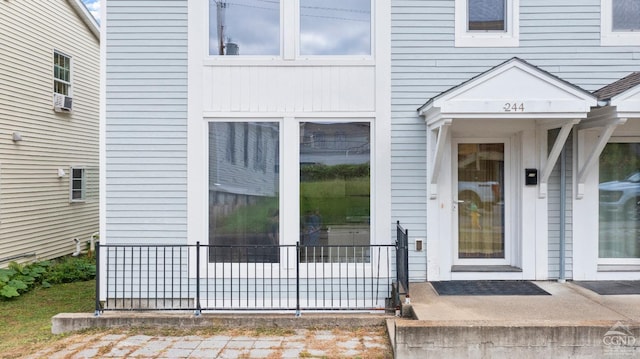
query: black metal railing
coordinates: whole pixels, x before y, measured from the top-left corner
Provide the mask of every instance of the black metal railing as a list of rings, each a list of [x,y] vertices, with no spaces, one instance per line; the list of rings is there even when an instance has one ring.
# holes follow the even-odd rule
[[[398,220],[397,222],[396,263],[396,274],[398,287],[396,291],[397,296],[396,301],[398,304],[400,295],[408,295],[409,291],[409,279],[408,256],[408,230],[403,228]]]
[[[395,245],[306,246],[302,245],[240,245],[226,246],[198,245],[97,245],[96,250],[99,272],[96,283],[96,315],[106,310],[193,310],[198,314],[203,310],[295,310],[298,315],[303,310],[378,310],[391,309],[393,305],[390,300],[391,290],[395,280],[393,262]]]

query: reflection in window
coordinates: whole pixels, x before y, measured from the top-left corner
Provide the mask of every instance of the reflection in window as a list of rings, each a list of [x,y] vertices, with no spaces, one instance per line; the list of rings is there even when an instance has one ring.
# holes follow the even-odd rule
[[[303,246],[302,261],[346,261],[347,256],[351,261],[368,261],[368,247],[370,240],[370,123],[319,123],[308,122],[300,124],[300,241]],[[311,134],[324,133],[324,146],[317,146]],[[315,246],[334,246],[340,245],[347,247],[327,249]],[[338,137],[346,146],[337,141]]]
[[[468,0],[468,31],[506,31],[506,26],[505,22],[506,16],[506,0]]]
[[[246,126],[249,140],[249,148],[258,148],[258,139],[263,142],[263,156],[265,163],[264,169],[232,163],[226,160],[225,149],[229,148],[228,125],[233,123],[216,122],[209,125],[209,244],[213,246],[210,253],[210,262],[260,262],[273,263],[279,261],[279,252],[276,246],[280,243],[279,234],[279,176],[275,171],[278,160],[279,124],[270,122],[248,122]],[[235,147],[236,151],[245,151],[247,147]],[[231,246],[248,246],[233,249],[226,247]],[[236,155],[246,158],[244,153]]]
[[[504,175],[505,171],[504,150],[504,143],[477,144],[473,143],[459,143],[458,148],[458,242],[458,258],[505,258],[505,246],[504,235],[505,231],[504,212]]]
[[[300,0],[300,55],[371,55],[371,0]]]
[[[640,30],[640,0],[612,0],[612,31],[629,31]]]
[[[280,55],[280,0],[209,0],[209,55]]]
[[[640,143],[608,143],[600,157],[599,212],[599,258],[640,258],[640,246],[638,242],[640,235]]]

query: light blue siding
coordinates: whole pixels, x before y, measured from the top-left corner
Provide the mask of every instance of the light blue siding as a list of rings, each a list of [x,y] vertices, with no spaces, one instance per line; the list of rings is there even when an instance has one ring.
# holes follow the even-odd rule
[[[429,99],[515,56],[520,58],[586,90],[593,91],[640,69],[640,47],[600,47],[600,0],[546,0],[520,0],[520,38],[518,48],[455,48],[454,43],[454,1],[397,0],[392,2],[392,219],[401,221],[410,232],[410,242],[426,235],[426,127],[415,110]],[[426,257],[420,253],[411,253],[410,272],[413,279],[426,279]],[[550,262],[551,275],[557,275],[557,242],[550,243]],[[556,217],[551,219],[550,227],[557,224],[558,210],[550,210]],[[557,186],[559,180],[556,175],[551,185]]]
[[[187,217],[187,0],[150,1],[109,0],[106,5],[106,32],[105,37],[107,49],[106,66],[106,199],[106,242],[111,243],[186,243]]]

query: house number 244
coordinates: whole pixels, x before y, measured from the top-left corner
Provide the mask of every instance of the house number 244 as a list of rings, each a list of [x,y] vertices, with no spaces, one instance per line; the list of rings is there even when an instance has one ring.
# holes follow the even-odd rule
[[[512,103],[505,103],[503,107],[504,112],[524,112],[525,110],[524,103],[520,102],[516,102]]]

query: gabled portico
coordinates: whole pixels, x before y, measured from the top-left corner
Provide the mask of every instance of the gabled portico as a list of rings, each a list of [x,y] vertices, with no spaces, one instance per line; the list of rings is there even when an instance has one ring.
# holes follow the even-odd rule
[[[428,280],[485,279],[548,279],[548,247],[547,236],[549,215],[547,186],[550,176],[571,129],[586,117],[591,107],[596,105],[596,97],[518,58],[513,58],[427,101],[418,111],[424,118],[428,127],[427,171],[429,202],[427,206],[427,226]],[[556,128],[561,129],[552,146],[547,146],[547,131]]]

